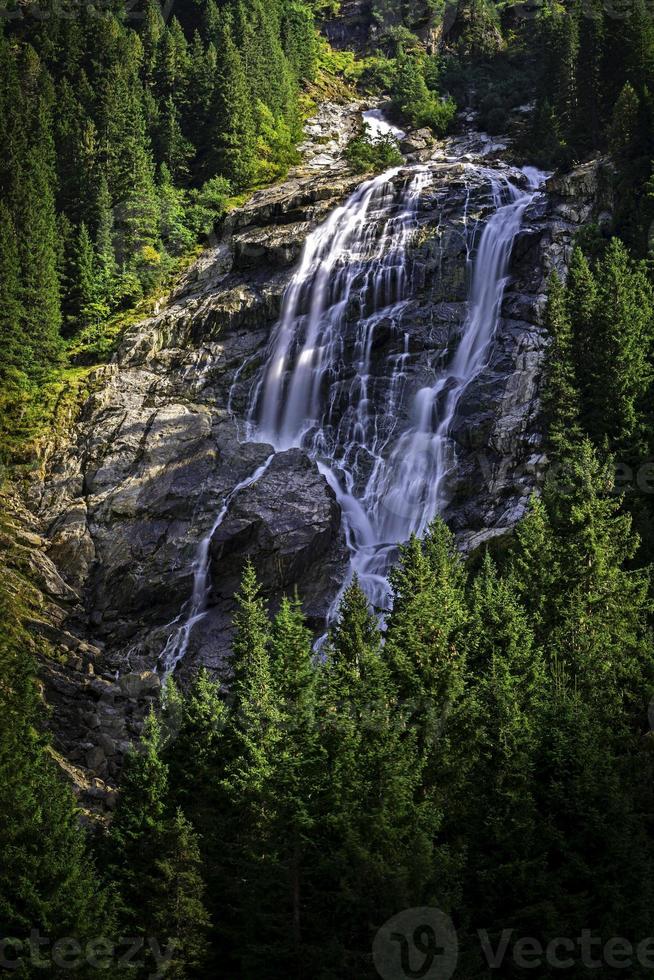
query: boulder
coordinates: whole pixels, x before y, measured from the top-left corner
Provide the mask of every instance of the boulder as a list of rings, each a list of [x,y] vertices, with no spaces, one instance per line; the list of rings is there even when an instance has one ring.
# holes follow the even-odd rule
[[[143,671],[139,673],[128,673],[120,677],[119,682],[120,691],[125,697],[136,700],[146,697],[157,695],[161,688],[161,680],[158,674],[151,671]]]
[[[406,155],[409,160],[416,161],[424,161],[430,158],[433,151],[435,141],[432,132],[428,128],[424,128],[407,133],[400,141],[400,150]]]
[[[315,464],[298,448],[275,455],[264,476],[236,496],[225,519],[214,534],[211,542],[213,595],[217,598],[230,598],[238,588],[244,564],[249,558],[255,562],[258,576],[268,594],[278,595],[297,586],[301,595],[314,595],[319,588],[325,572],[325,559],[334,550],[345,558],[344,540],[340,528],[340,509],[333,492]]]

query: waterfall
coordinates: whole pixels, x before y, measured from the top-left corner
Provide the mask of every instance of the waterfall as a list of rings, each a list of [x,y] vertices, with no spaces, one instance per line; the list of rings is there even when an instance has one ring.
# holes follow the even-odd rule
[[[453,351],[441,351],[430,383],[409,395],[406,390],[411,364],[410,334],[402,327],[414,288],[411,248],[419,228],[419,209],[438,163],[396,168],[366,181],[307,237],[300,262],[284,294],[281,313],[250,394],[246,418],[246,439],[271,444],[277,453],[298,446],[313,459],[339,501],[350,558],[350,576],[356,573],[372,605],[383,611],[389,604],[388,570],[399,545],[414,533],[422,535],[430,522],[448,503],[447,482],[457,460],[451,432],[462,395],[488,364],[499,320],[512,250],[526,210],[547,176],[532,168],[523,168],[524,190],[506,172],[465,162],[463,169],[466,190],[462,216],[470,284],[466,314]],[[187,653],[194,627],[206,617],[211,587],[211,543],[235,496],[265,475],[275,453],[226,495],[207,535],[199,542],[193,564],[192,593],[173,622],[158,661],[164,677],[172,673]],[[469,221],[470,187],[465,175],[488,183],[492,211],[478,235],[479,221]],[[375,136],[403,136],[377,109],[363,114]],[[237,370],[227,403],[230,414],[239,376],[251,364],[251,357]],[[393,351],[381,362],[375,351],[377,342]],[[337,610],[340,593],[333,602],[327,619]]]
[[[356,572],[373,605],[384,609],[388,600],[387,570],[398,545],[413,533],[421,534],[447,503],[447,478],[456,462],[450,432],[462,395],[487,364],[500,315],[511,252],[525,212],[545,177],[533,168],[524,168],[528,189],[518,188],[504,172],[467,165],[489,183],[493,210],[472,250],[472,269],[467,312],[453,357],[413,398],[410,426],[398,434],[396,427],[409,357],[408,337],[401,330],[402,313],[411,297],[410,245],[418,226],[418,205],[432,178],[428,165],[417,165],[405,171],[393,170],[365,182],[308,237],[298,269],[285,292],[280,319],[272,335],[263,368],[253,388],[248,411],[248,438],[271,443],[277,451],[302,446],[316,462],[340,502],[352,571]],[[389,357],[385,377],[371,376],[375,332],[383,323],[402,339],[402,352]],[[386,392],[381,406],[373,401],[370,388],[382,382]]]
[[[402,130],[387,121],[382,110],[377,108],[367,110],[362,113],[362,118],[365,125],[367,125],[370,135],[375,140],[380,138],[391,137],[399,141],[405,137],[406,133]]]
[[[300,264],[285,293],[280,320],[274,332],[262,378],[251,400],[249,418],[260,441],[267,441],[280,450],[302,445],[319,458],[344,449],[351,456],[356,454],[356,444],[366,440],[370,356],[375,329],[385,316],[396,316],[406,295],[407,279],[406,247],[416,226],[416,211],[422,190],[430,178],[426,168],[418,167],[398,199],[394,180],[397,169],[363,183],[344,205],[338,208],[307,238]],[[354,376],[346,382],[339,369],[346,359],[344,328],[353,304],[358,308],[358,326],[354,344]],[[341,400],[343,384],[349,383],[349,431],[337,431],[336,402]]]

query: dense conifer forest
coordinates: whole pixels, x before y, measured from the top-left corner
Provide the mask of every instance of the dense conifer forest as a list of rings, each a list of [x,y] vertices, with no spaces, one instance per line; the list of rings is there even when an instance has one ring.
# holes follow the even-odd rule
[[[372,945],[379,928],[399,911],[430,906],[450,915],[458,936],[457,978],[523,977],[531,970],[514,955],[491,967],[480,934],[493,950],[526,937],[544,948],[559,936],[573,942],[530,975],[648,977],[654,962],[654,849],[653,744],[647,710],[654,692],[653,588],[654,484],[652,221],[654,216],[654,20],[644,0],[517,5],[461,0],[440,53],[429,52],[413,32],[375,0],[378,48],[364,57],[331,49],[318,29],[339,10],[298,0],[190,0],[166,10],[150,0],[135,18],[130,4],[68,5],[62,0],[4,4],[0,51],[0,442],[7,483],[16,477],[65,379],[110,355],[117,331],[205,245],[217,222],[251,190],[282,178],[296,163],[304,119],[332,85],[389,97],[398,122],[444,134],[470,99],[490,133],[503,133],[520,105],[531,104],[514,133],[523,161],[560,171],[605,154],[616,204],[614,225],[586,228],[577,242],[566,282],[552,275],[545,321],[550,331],[543,408],[550,465],[542,488],[513,536],[463,559],[442,520],[403,546],[391,574],[392,610],[380,623],[355,579],[344,592],[338,616],[318,657],[299,601],[292,594],[271,614],[262,598],[255,568],[248,564],[239,590],[229,677],[200,671],[182,686],[171,679],[125,764],[117,807],[106,827],[91,833],[82,825],[50,740],[38,682],[39,645],[27,627],[32,601],[7,522],[0,529],[8,560],[0,592],[0,967],[22,977],[70,975],[64,954],[44,966],[17,954],[32,932],[92,948],[75,976],[364,979],[380,976]],[[349,150],[353,168],[365,172],[397,163],[392,146],[372,146],[364,134]],[[625,972],[619,945],[605,953],[613,940],[641,950]]]

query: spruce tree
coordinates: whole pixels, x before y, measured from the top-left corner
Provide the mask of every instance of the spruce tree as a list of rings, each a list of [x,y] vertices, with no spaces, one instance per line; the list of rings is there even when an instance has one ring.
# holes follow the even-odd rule
[[[633,455],[640,456],[643,446],[643,407],[650,389],[652,374],[649,360],[654,333],[654,307],[651,286],[643,269],[632,262],[624,245],[614,238],[597,266],[598,300],[594,340],[597,350],[598,374],[592,400],[592,434],[599,443],[606,437],[612,450],[621,454],[620,463]]]
[[[3,936],[27,942],[33,929],[52,942],[72,936],[84,947],[85,943],[103,936],[114,938],[116,926],[110,893],[101,887],[73,795],[55,761],[56,756],[43,733],[44,720],[36,676],[36,664],[32,657],[33,641],[21,623],[28,610],[21,608],[16,598],[27,585],[9,573],[0,589],[0,620],[3,626],[0,636],[0,812],[4,815],[0,825],[0,862],[2,866],[2,880],[0,884],[0,918]],[[68,972],[50,963],[48,976],[65,976]],[[82,967],[79,974],[85,977],[91,973]]]
[[[200,852],[202,877],[206,886],[203,904],[214,929],[220,926],[224,915],[223,836],[220,829],[226,817],[226,800],[222,784],[227,760],[224,733],[227,717],[227,710],[221,692],[221,686],[203,668],[193,679],[187,691],[182,694],[170,679],[165,690],[162,721],[164,736],[164,758],[168,766],[171,805],[184,812],[198,836],[197,846]],[[207,937],[214,938],[211,929]]]
[[[99,296],[106,304],[111,305],[114,299],[115,281],[117,272],[113,238],[114,234],[114,218],[107,179],[103,173],[100,179],[95,206],[96,216],[95,247],[97,267],[97,285]]]
[[[168,821],[164,835],[162,855],[156,861],[157,880],[152,900],[152,926],[161,946],[164,936],[167,945],[174,944],[172,957],[166,969],[166,975],[179,980],[194,976],[203,969],[208,953],[206,934],[210,923],[203,901],[205,887],[202,875],[203,864],[197,835],[179,807]]]
[[[189,163],[194,151],[193,147],[183,134],[181,126],[180,113],[174,99],[170,95],[164,103],[158,141],[158,158],[160,162],[165,164],[172,176],[177,179],[187,176],[189,171]]]
[[[587,439],[570,455],[563,468],[551,474],[544,487],[542,502],[534,502],[530,513],[518,528],[517,547],[513,562],[517,586],[532,617],[537,638],[552,664],[561,663],[583,696],[618,734],[624,720],[633,725],[642,713],[652,681],[651,655],[652,637],[648,623],[649,599],[649,574],[646,569],[632,570],[627,567],[639,544],[631,529],[631,517],[622,510],[620,497],[614,492],[612,463],[601,463]]]
[[[597,362],[598,356],[598,346],[595,334],[595,318],[597,310],[597,287],[594,275],[586,258],[580,248],[576,247],[573,251],[570,262],[565,294],[565,309],[572,331],[572,353],[574,370],[581,401],[580,407],[582,425],[588,432],[591,424],[589,418],[594,387],[599,381],[600,368]]]
[[[443,521],[437,520],[432,524],[423,542],[414,537],[400,551],[399,563],[391,570],[392,610],[388,618],[385,653],[399,699],[406,702],[408,710],[416,712],[414,719],[425,747],[436,737],[440,726],[460,695],[463,683],[464,653],[461,643],[461,630],[466,618],[464,593],[465,571],[451,534]]]
[[[220,173],[227,177],[237,189],[245,188],[253,180],[255,173],[255,131],[249,87],[240,54],[232,36],[231,28],[227,22],[222,22],[219,40],[219,57],[216,83],[211,110],[213,124],[210,139],[207,167],[211,174]]]
[[[29,367],[26,339],[23,330],[24,323],[21,301],[19,251],[15,227],[11,214],[4,203],[0,202],[0,372],[6,383],[11,372],[24,371]]]
[[[204,884],[201,875],[197,838],[193,829],[179,809],[174,811],[171,806],[168,766],[164,757],[165,729],[152,711],[146,720],[139,747],[131,751],[126,758],[121,778],[119,799],[105,848],[107,871],[111,880],[117,884],[121,900],[120,918],[125,934],[135,937],[156,937],[160,948],[172,951],[171,974],[183,980],[204,960],[206,949],[204,935],[210,921],[203,904]],[[156,965],[150,948],[146,944],[143,976],[151,974]]]
[[[604,87],[603,64],[605,53],[606,34],[603,5],[595,0],[586,0],[583,13],[579,21],[579,43],[576,72],[577,82],[577,117],[575,131],[575,143],[582,152],[588,152],[600,145],[604,118]]]
[[[271,784],[274,788],[275,808],[273,835],[276,853],[270,876],[259,898],[260,909],[265,910],[270,937],[259,953],[264,963],[273,946],[275,963],[291,975],[301,975],[304,956],[304,932],[303,909],[307,900],[306,891],[317,857],[314,832],[316,819],[315,803],[324,765],[324,757],[317,721],[317,697],[316,676],[312,661],[311,634],[305,624],[298,597],[291,601],[284,598],[273,623],[270,642],[271,674],[278,712],[279,733],[276,753],[272,761]]]
[[[573,346],[571,326],[566,307],[564,289],[557,275],[553,273],[549,285],[548,299],[545,316],[547,326],[551,336],[551,342],[548,350],[544,374],[542,402],[544,419],[547,427],[548,443],[555,456],[560,455],[579,438],[579,397],[572,350]]]
[[[58,265],[57,232],[53,190],[53,175],[47,154],[39,143],[26,150],[20,174],[16,178],[17,187],[14,202],[14,223],[22,230],[18,239],[21,273],[22,330],[29,346],[31,373],[39,377],[43,371],[59,361],[61,354],[60,326],[61,322]]]
[[[646,778],[651,768],[651,755],[641,751],[639,734],[630,744],[631,761],[624,753],[624,746],[616,748],[611,729],[592,705],[588,704],[564,671],[558,670],[545,691],[542,707],[534,719],[541,735],[533,766],[537,777],[533,784],[537,810],[537,848],[547,875],[534,879],[534,895],[530,906],[524,909],[524,932],[548,943],[554,936],[573,936],[590,927],[604,942],[617,934],[635,942],[649,930],[648,911],[651,906],[652,843],[647,834],[645,813],[651,813],[651,796]],[[636,977],[647,973],[636,967]]]
[[[473,928],[481,927],[495,931],[522,925],[521,914],[538,890],[544,871],[540,857],[534,785],[537,777],[536,756],[540,736],[538,718],[546,677],[542,655],[535,645],[530,623],[510,578],[501,577],[487,554],[472,586],[469,597],[471,614],[467,637],[469,684],[459,722],[465,778],[446,813],[446,834],[465,856],[464,905]]]
[[[269,887],[277,894],[274,835],[277,810],[274,778],[275,764],[280,748],[280,714],[273,682],[269,651],[269,624],[253,567],[247,564],[237,598],[230,690],[230,708],[225,727],[225,767],[221,785],[223,796],[222,812],[213,829],[222,851],[220,870],[224,912],[218,924],[223,957],[237,969],[247,970],[260,963],[267,943],[278,940],[277,923],[271,921],[265,896]]]
[[[542,76],[544,89],[543,96],[550,100],[556,116],[558,127],[565,143],[574,142],[575,133],[574,129],[577,118],[577,61],[579,42],[579,31],[578,22],[575,12],[565,9],[559,5],[554,4],[546,6],[541,23],[543,34],[543,53]]]
[[[152,712],[146,721],[139,747],[132,750],[126,757],[121,778],[119,802],[111,825],[108,855],[110,876],[119,883],[123,909],[122,916],[124,925],[132,930],[131,935],[146,935],[151,922],[151,897],[157,882],[156,863],[162,853],[167,814],[168,770],[162,758],[162,741],[161,724]]]
[[[311,932],[332,975],[368,976],[371,932],[399,909],[419,905],[435,894],[444,907],[451,898],[451,879],[446,875],[447,865],[434,854],[434,837],[441,817],[431,797],[422,794],[423,762],[417,746],[416,732],[406,718],[406,705],[396,703],[381,644],[378,626],[356,578],[343,594],[337,622],[330,633],[326,662],[320,677],[320,697],[326,765],[316,830],[322,859],[317,865],[315,883],[307,916],[313,924]]]
[[[92,241],[86,224],[82,221],[77,239],[75,257],[76,311],[82,322],[87,320],[93,316],[93,307],[98,297],[98,287],[96,267],[96,259]]]

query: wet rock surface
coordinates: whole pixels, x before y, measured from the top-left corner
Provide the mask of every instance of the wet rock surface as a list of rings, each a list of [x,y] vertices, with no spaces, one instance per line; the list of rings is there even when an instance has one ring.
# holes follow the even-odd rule
[[[313,141],[314,155],[283,184],[257,193],[218,230],[214,244],[182,279],[163,310],[126,331],[115,361],[95,372],[94,387],[67,439],[49,450],[46,477],[32,487],[29,503],[41,542],[36,561],[62,612],[54,627],[70,637],[71,665],[50,670],[47,681],[54,709],[54,726],[68,760],[111,788],[124,751],[160,686],[160,654],[191,593],[198,548],[233,489],[266,462],[272,447],[244,441],[247,404],[283,297],[307,234],[362,181],[347,170],[339,157],[358,110],[354,105],[331,119],[334,135],[324,146]],[[541,322],[550,270],[564,271],[576,230],[597,212],[599,165],[588,165],[558,181],[529,208],[514,251],[501,319],[487,365],[462,398],[453,430],[458,455],[445,516],[467,547],[512,528],[524,511],[542,462],[538,421],[540,369],[547,339]],[[346,573],[347,555],[339,506],[323,475],[301,449],[279,453],[260,479],[234,496],[211,541],[210,592],[206,614],[192,635],[182,674],[202,664],[220,669],[229,647],[233,595],[247,556],[254,561],[272,607],[297,587],[316,632],[324,628],[324,616]],[[473,162],[476,145],[496,150],[490,142],[460,140],[434,146],[426,163],[432,177],[419,202],[418,227],[411,245],[411,298],[398,318],[379,322],[372,345],[376,372],[371,397],[384,398],[388,359],[408,352],[397,426],[406,428],[412,395],[430,381],[455,347],[465,315],[469,278],[471,229],[481,228],[493,207],[484,163]],[[412,153],[427,150],[425,134],[409,134]],[[403,168],[394,180],[406,181],[411,173]],[[75,637],[89,649],[75,653]]]

